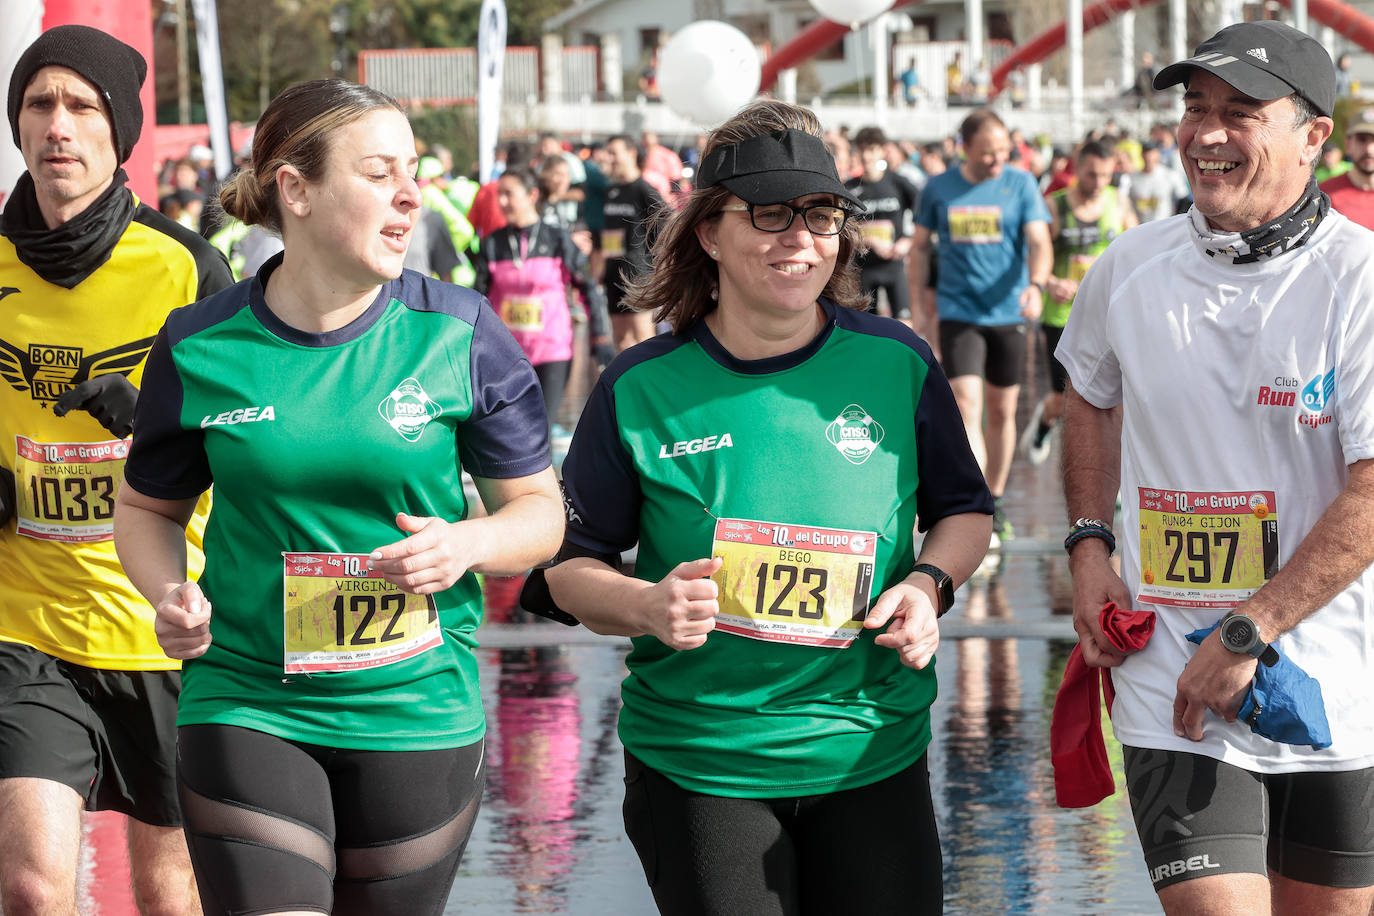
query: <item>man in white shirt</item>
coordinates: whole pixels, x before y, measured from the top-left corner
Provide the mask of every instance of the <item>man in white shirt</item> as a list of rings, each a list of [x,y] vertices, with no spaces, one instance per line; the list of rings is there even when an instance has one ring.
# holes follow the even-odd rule
[[[1270,913],[1334,913],[1367,913],[1374,902],[1374,720],[1370,689],[1374,660],[1374,308],[1374,234],[1334,212],[1312,177],[1312,165],[1331,130],[1336,78],[1328,54],[1314,39],[1275,21],[1231,25],[1199,46],[1193,57],[1161,70],[1155,88],[1186,83],[1179,145],[1196,203],[1191,212],[1129,230],[1100,257],[1083,281],[1057,354],[1071,377],[1064,437],[1066,502],[1075,522],[1066,541],[1074,581],[1075,625],[1087,664],[1113,668],[1113,719],[1147,867],[1167,913]],[[1319,681],[1332,743],[1321,749],[1267,739],[1237,718],[1260,666],[1280,662],[1282,655]],[[1104,637],[1097,615],[1106,601],[1156,612],[1156,630],[1145,648],[1125,656]],[[1109,521],[1119,491],[1122,507],[1120,576],[1108,562],[1117,543]],[[1221,623],[1195,647],[1186,636]]]
[[[1142,144],[1143,169],[1131,176],[1128,194],[1138,221],[1144,223],[1176,214],[1178,200],[1187,196],[1186,182],[1180,173],[1162,165],[1162,154],[1158,145],[1152,142]]]

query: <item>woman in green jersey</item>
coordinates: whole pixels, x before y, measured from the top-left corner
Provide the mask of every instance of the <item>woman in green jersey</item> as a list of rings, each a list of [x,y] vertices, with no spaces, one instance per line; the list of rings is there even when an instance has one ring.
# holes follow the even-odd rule
[[[619,728],[626,751],[625,821],[662,914],[884,914],[940,911],[941,859],[926,766],[939,617],[988,549],[993,505],[947,382],[927,345],[900,322],[866,313],[854,259],[858,231],[849,217],[859,203],[840,181],[813,114],[772,100],[753,104],[710,135],[690,199],[661,229],[652,271],[630,289],[630,301],[673,329],[625,352],[603,373],[582,417],[563,470],[568,533],[548,583],[559,606],[595,631],[633,636]],[[639,543],[634,575],[620,572],[620,553]],[[916,529],[926,533],[916,556]]]
[[[205,913],[437,914],[442,912],[481,799],[485,727],[473,649],[482,606],[474,572],[514,575],[553,553],[561,536],[562,512],[550,463],[545,416],[536,375],[498,316],[481,295],[401,268],[420,204],[412,130],[397,103],[374,90],[335,79],[292,86],[272,102],[257,125],[251,166],[229,182],[220,197],[231,217],[281,233],[286,250],[265,263],[256,277],[171,314],[153,346],[117,508],[115,544],[132,581],[156,608],[156,632],[166,654],[186,661],[178,717],[178,783],[188,839]],[[187,581],[183,530],[196,498],[214,482],[214,502],[206,533],[206,568],[198,584]],[[462,471],[474,477],[488,516],[469,520]]]

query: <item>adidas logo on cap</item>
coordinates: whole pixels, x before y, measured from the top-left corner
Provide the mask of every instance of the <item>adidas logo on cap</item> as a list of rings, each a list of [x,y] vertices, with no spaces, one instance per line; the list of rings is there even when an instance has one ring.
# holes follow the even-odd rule
[[[1269,63],[1266,51],[1261,47],[1248,50],[1246,53],[1265,63]]]

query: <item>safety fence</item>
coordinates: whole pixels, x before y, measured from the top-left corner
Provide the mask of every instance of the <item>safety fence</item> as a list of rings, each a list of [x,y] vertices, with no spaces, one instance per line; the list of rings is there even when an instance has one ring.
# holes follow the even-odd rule
[[[406,105],[422,105],[432,107],[476,104],[478,78],[477,55],[474,48],[381,50],[362,51],[359,56],[359,81],[386,93]],[[510,104],[530,104],[540,101],[569,102],[600,98],[600,51],[594,46],[562,48],[558,63],[562,87],[555,99],[545,99],[544,57],[539,47],[510,47],[506,49],[503,67],[503,100]]]

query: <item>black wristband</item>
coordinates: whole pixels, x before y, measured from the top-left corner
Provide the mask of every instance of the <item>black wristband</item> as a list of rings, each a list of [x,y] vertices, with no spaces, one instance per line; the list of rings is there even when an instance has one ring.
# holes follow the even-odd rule
[[[1064,549],[1071,554],[1073,546],[1085,539],[1094,538],[1104,541],[1107,545],[1110,557],[1116,552],[1116,540],[1111,530],[1104,525],[1096,524],[1084,524],[1078,523],[1073,526],[1064,541]]]

